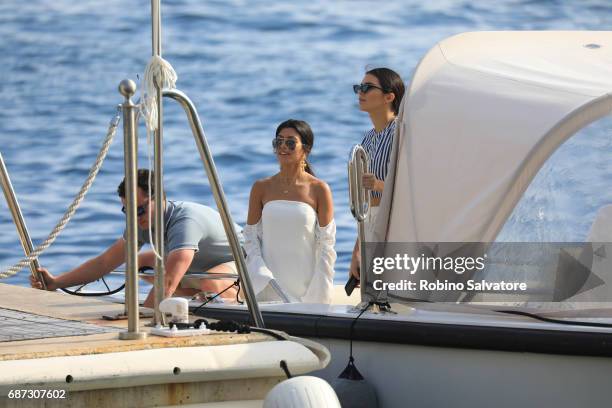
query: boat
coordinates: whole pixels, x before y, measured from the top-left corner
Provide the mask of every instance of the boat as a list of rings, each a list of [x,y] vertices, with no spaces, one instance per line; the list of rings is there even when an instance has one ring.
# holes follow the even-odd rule
[[[550,31],[522,31],[518,32],[470,32],[450,37],[433,46],[418,64],[402,104],[389,170],[376,227],[378,242],[370,243],[391,258],[398,253],[394,243],[407,252],[413,244],[433,256],[446,256],[474,242],[482,255],[501,245],[507,249],[516,244],[495,242],[500,230],[547,159],[581,129],[612,112],[612,32]],[[609,293],[610,207],[604,205],[593,219],[587,244],[578,246],[579,254],[569,270],[561,271],[579,284],[557,300],[553,288],[544,286],[546,297],[541,294],[545,265],[535,263],[536,272],[522,281],[537,290],[519,296],[480,291],[477,296],[465,297],[465,291],[413,293],[404,289],[371,291],[374,274],[364,276],[359,300],[349,300],[338,286],[333,305],[295,304],[259,304],[267,326],[312,339],[326,346],[332,354],[331,364],[315,374],[333,383],[347,366],[349,358],[365,380],[375,389],[379,407],[425,406],[486,407],[546,406],[550,407],[607,406],[612,396],[605,382],[612,373],[612,312]],[[196,312],[202,316],[245,320],[242,306],[208,305]],[[405,270],[388,270],[381,280],[394,283],[411,276]],[[519,254],[541,254],[532,243],[519,244]],[[585,274],[580,262],[584,253],[589,260]],[[483,279],[497,280],[500,275],[483,275]],[[356,203],[357,209],[367,206],[363,201]]]
[[[526,32],[480,32],[460,34],[437,43],[420,62],[403,102],[392,158],[388,188],[384,191],[377,228],[379,243],[427,244],[432,256],[447,256],[466,243],[480,243],[484,254],[490,249],[502,227],[538,170],[556,149],[580,129],[610,113],[612,82],[611,32]],[[605,297],[588,297],[592,291],[601,292],[602,285],[585,290],[572,292],[565,302],[500,302],[483,291],[481,299],[433,299],[429,296],[406,296],[406,290],[376,290],[363,267],[362,288],[348,296],[337,286],[333,304],[255,303],[244,305],[192,302],[190,307],[199,317],[248,323],[316,341],[312,344],[303,340],[280,342],[288,348],[279,351],[294,374],[309,372],[337,386],[338,376],[349,368],[352,375],[340,376],[358,389],[370,384],[379,407],[436,406],[607,406],[610,397],[606,382],[612,371],[612,327]],[[215,402],[231,397],[217,392],[250,376],[235,360],[214,374],[234,373],[227,383],[207,385],[212,379],[185,360],[186,365],[166,364],[137,374],[130,372],[116,379],[84,377],[72,374],[98,358],[90,349],[69,371],[62,365],[54,375],[40,379],[38,366],[26,377],[76,393],[91,385],[91,399],[116,386],[115,394],[152,384],[167,398],[178,388],[200,387],[184,385],[182,373],[188,372],[214,394]],[[45,296],[21,312],[98,324],[100,312],[118,314],[122,307],[91,300],[72,302],[78,312],[66,311],[66,296],[19,289],[15,294],[0,286],[7,294],[0,305],[8,310],[27,296]],[[261,366],[267,375],[256,392],[240,397],[244,404],[260,404],[265,391],[283,376],[275,358]],[[202,132],[192,103],[180,91],[159,88],[158,95],[178,100],[187,112],[197,141]],[[126,337],[142,332],[134,296],[135,268],[128,265],[132,282],[127,300],[131,318]],[[1,389],[6,392],[23,380],[19,366],[6,364]],[[608,219],[609,210],[603,209],[592,230],[606,232],[598,221]],[[246,347],[245,356],[260,353],[255,345],[241,345],[229,353]],[[205,142],[198,145],[205,165],[211,166]],[[50,355],[41,357],[40,366],[56,357],[71,361],[71,356]],[[354,206],[362,216],[368,205],[358,199]],[[605,272],[605,255],[592,260]],[[128,101],[132,86],[125,82],[121,88]],[[434,243],[451,243],[451,250],[440,251]],[[384,276],[388,283],[405,276],[388,273]],[[248,274],[240,274],[249,299]],[[95,333],[106,341],[116,332]],[[604,243],[611,240],[598,235],[592,242]],[[593,303],[571,302],[582,296]],[[340,401],[350,398],[338,389]],[[242,383],[240,390],[250,390],[251,385]],[[138,398],[133,404],[150,404]],[[149,352],[144,360],[157,359]],[[187,403],[183,398],[170,403]],[[2,355],[15,355],[8,349]]]

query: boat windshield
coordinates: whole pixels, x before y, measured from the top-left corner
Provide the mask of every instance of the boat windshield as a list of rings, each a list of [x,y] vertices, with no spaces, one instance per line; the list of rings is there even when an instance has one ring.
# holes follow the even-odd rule
[[[378,291],[372,291],[371,296],[387,298],[392,301],[409,302],[415,299],[452,304],[466,304],[498,310],[517,310],[555,318],[590,319],[609,321],[612,317],[612,188],[612,164],[604,152],[612,148],[612,118],[606,117],[586,127],[565,142],[547,159],[525,191],[493,242],[398,243],[374,244],[370,249],[374,255],[373,267],[368,279]]]
[[[612,118],[608,116],[583,129],[565,142],[544,164],[525,192],[499,234],[489,253],[491,263],[481,276],[493,282],[501,280],[526,283],[527,288],[522,296],[515,295],[516,299],[506,296],[500,296],[505,305],[537,310],[555,311],[562,315],[597,316],[606,317],[612,308],[612,188],[612,165],[607,154],[612,146]],[[492,301],[500,298],[499,294],[483,294],[473,301]]]

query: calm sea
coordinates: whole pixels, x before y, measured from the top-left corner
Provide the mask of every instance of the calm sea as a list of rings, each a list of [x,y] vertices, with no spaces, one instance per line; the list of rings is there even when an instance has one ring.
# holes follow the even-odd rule
[[[612,4],[608,1],[406,1],[225,1],[177,0],[163,2],[163,55],[179,73],[178,88],[187,93],[198,107],[235,221],[245,224],[250,186],[256,179],[273,174],[277,169],[270,142],[277,124],[290,117],[309,121],[315,132],[315,145],[311,158],[317,175],[329,183],[334,193],[338,259],[336,281],[345,281],[356,228],[348,207],[346,165],[347,152],[370,125],[367,115],[359,111],[350,85],[360,82],[366,67],[387,66],[399,72],[408,83],[418,61],[437,41],[457,33],[476,30],[604,30],[612,27]],[[0,151],[4,157],[35,245],[42,242],[76,194],[99,149],[115,107],[122,99],[116,89],[121,79],[141,77],[151,52],[150,1],[3,0],[0,5]],[[597,207],[612,202],[611,120],[605,120],[591,126],[561,149],[543,170],[506,227],[505,236],[523,239],[522,233],[544,239],[583,239]],[[66,230],[40,260],[54,273],[60,273],[99,253],[121,234],[124,220],[115,191],[123,173],[122,142],[118,136],[89,195]],[[170,199],[195,201],[214,206],[204,171],[183,112],[172,103],[165,103],[165,186]],[[0,270],[18,261],[23,253],[4,200],[0,200]],[[27,270],[3,282],[27,285]],[[141,130],[141,166],[146,166],[146,140]]]

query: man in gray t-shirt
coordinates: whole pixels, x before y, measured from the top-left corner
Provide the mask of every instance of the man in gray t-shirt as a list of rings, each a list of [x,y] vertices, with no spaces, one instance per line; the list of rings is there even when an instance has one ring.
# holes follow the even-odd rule
[[[219,273],[236,273],[236,267],[219,213],[211,208],[196,203],[164,201],[164,210],[165,240],[164,245],[165,255],[165,297],[171,296],[177,292],[181,280],[186,273],[202,272]],[[89,260],[72,270],[56,277],[43,268],[39,270],[47,285],[48,290],[73,286],[90,282],[100,278],[125,262],[127,247],[125,239],[121,237],[101,254]],[[149,197],[149,182],[152,189],[154,185],[154,175],[147,170],[140,169],[137,175],[137,209],[138,239],[139,247],[149,242],[149,236],[154,236],[153,231],[149,232],[149,226],[154,220],[155,205],[153,199]],[[199,290],[218,292],[227,286],[227,281],[209,280],[202,280]],[[153,266],[155,262],[155,255],[152,250],[139,253],[138,261],[139,266]],[[118,187],[118,194],[125,206],[125,190],[124,179]],[[147,307],[153,307],[153,289],[143,304]],[[41,283],[32,277],[31,285],[36,288],[42,288]],[[231,290],[225,293],[229,296],[235,295]],[[240,227],[234,225],[235,231],[240,231]]]
[[[194,250],[195,253],[186,273],[195,273],[208,271],[218,265],[233,261],[231,250],[219,213],[211,208],[197,203],[176,201],[166,201],[164,218],[165,232],[164,251],[168,254],[175,250],[184,249]],[[137,236],[139,248],[150,243],[148,229],[139,228]],[[241,239],[240,228],[237,224],[233,224]],[[124,231],[124,239],[128,233]]]

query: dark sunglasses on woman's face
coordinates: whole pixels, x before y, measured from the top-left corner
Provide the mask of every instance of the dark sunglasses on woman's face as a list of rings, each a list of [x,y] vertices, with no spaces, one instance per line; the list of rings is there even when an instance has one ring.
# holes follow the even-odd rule
[[[375,89],[379,89],[384,92],[386,91],[382,88],[378,86],[371,84],[365,83],[361,83],[363,84],[357,84],[353,85],[353,89],[355,94],[358,94],[360,91],[365,94],[366,93],[370,90],[374,88]]]
[[[137,207],[137,217],[139,217],[143,216],[146,212],[147,211],[146,206],[148,205],[148,201],[147,203]],[[124,205],[121,209],[121,210],[125,215],[126,213],[126,209]]]
[[[272,141],[272,145],[274,149],[279,149],[283,144],[284,143],[287,148],[292,151],[294,151],[296,147],[297,143],[294,139],[286,139],[275,137]]]

